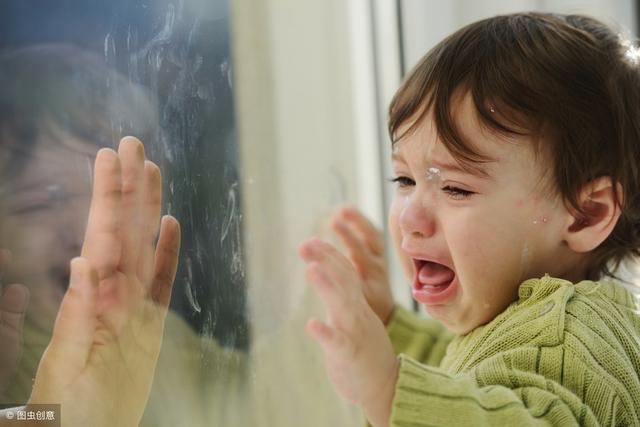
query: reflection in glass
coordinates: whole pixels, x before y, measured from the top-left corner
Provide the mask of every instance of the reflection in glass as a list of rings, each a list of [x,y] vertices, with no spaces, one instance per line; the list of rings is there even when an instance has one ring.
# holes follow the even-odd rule
[[[310,311],[320,309],[303,280],[295,246],[328,207],[345,200],[345,173],[335,167],[336,156],[342,159],[340,168],[351,168],[347,141],[350,135],[332,122],[333,148],[320,144],[300,144],[298,129],[286,127],[296,134],[295,145],[283,145],[256,129],[255,136],[237,143],[232,66],[228,1],[117,0],[98,4],[76,0],[44,2],[27,0],[0,4],[0,247],[11,251],[11,260],[2,262],[3,284],[23,283],[31,292],[18,365],[0,360],[12,372],[0,397],[0,403],[21,404],[28,398],[37,365],[48,342],[60,301],[69,281],[68,261],[79,253],[87,215],[94,157],[99,147],[115,147],[122,136],[132,134],[144,142],[147,157],[160,166],[163,174],[164,210],[179,219],[183,230],[180,263],[153,385],[141,426],[247,426],[350,425],[359,423],[358,413],[339,400],[327,381],[320,353],[303,329]],[[290,179],[288,168],[297,164],[303,155],[311,155],[314,163],[303,179]],[[249,69],[259,94],[252,92],[251,104],[260,105],[268,74]],[[303,186],[306,193],[284,189],[284,183]],[[292,120],[286,125],[297,123],[307,133],[304,121]],[[320,190],[309,192],[309,181]],[[243,169],[237,154],[242,147]],[[339,109],[343,122],[351,120]],[[248,261],[254,263],[249,276]]]
[[[213,414],[221,420],[228,411],[247,415],[228,403],[243,380],[242,365],[248,346],[241,233],[241,209],[235,145],[226,3],[220,2],[204,10],[170,2],[113,2],[108,5],[88,5],[79,1],[72,5],[23,3],[2,5],[3,39],[0,73],[1,187],[1,247],[10,251],[10,262],[2,265],[4,283],[22,283],[29,289],[30,299],[24,324],[22,350],[16,369],[1,396],[4,404],[24,403],[28,398],[36,368],[49,339],[59,304],[69,282],[69,260],[80,253],[90,196],[92,165],[98,148],[105,146],[115,147],[121,137],[130,133],[144,141],[147,155],[163,170],[166,210],[182,221],[183,249],[155,381],[143,425],[200,425]]]

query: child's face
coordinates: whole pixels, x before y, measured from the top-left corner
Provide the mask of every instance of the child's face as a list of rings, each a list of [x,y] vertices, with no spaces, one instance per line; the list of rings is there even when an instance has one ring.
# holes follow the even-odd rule
[[[560,199],[552,194],[543,194],[543,171],[552,165],[541,156],[536,160],[529,137],[507,139],[493,134],[480,126],[470,96],[464,96],[453,111],[459,131],[482,153],[496,160],[484,165],[489,177],[482,177],[442,166],[457,163],[438,138],[430,114],[417,128],[395,144],[393,166],[396,179],[400,177],[390,211],[389,220],[394,242],[402,257],[410,257],[414,298],[425,305],[428,312],[456,333],[463,334],[491,320],[517,298],[518,285],[524,280],[549,274],[556,277],[571,278],[576,258],[562,240],[563,233],[570,223],[571,216]]]
[[[27,155],[27,161],[19,172],[3,185],[5,192],[4,213],[0,226],[2,237],[1,246],[12,251],[11,261],[3,273],[11,280],[26,285],[30,288],[30,310],[33,314],[32,318],[46,330],[50,328],[59,304],[69,282],[69,261],[80,253],[91,193],[91,174],[97,146],[67,137],[64,142],[43,136]]]

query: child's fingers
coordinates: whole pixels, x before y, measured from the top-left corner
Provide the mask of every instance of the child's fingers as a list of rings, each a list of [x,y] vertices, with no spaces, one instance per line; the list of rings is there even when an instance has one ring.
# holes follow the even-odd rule
[[[4,267],[11,262],[12,254],[10,250],[4,249],[0,249],[0,268]]]
[[[368,218],[360,213],[360,211],[353,207],[349,206],[342,210],[342,218],[354,226],[361,235],[367,247],[369,247],[375,255],[384,255],[384,237],[382,231],[377,228]]]
[[[104,277],[112,273],[120,259],[122,247],[120,237],[122,224],[120,215],[121,211],[122,188],[121,181],[121,164],[118,156],[113,150],[105,148],[98,151],[95,162],[94,177],[91,202],[84,242],[82,249],[82,256],[90,261],[93,267],[98,271],[99,277]]]
[[[142,236],[140,243],[140,256],[138,268],[138,276],[146,286],[151,286],[151,275],[153,271],[154,263],[155,247],[154,243],[157,235],[160,221],[162,196],[162,192],[161,183],[162,181],[160,169],[153,162],[145,161],[144,168],[145,191],[143,197]],[[148,287],[145,291],[149,291]]]
[[[0,326],[20,335],[21,335],[25,314],[28,306],[29,292],[25,285],[18,284],[13,284],[6,287],[0,298]]]
[[[141,142],[133,137],[125,137],[120,142],[118,153],[122,167],[122,255],[120,261],[120,267],[124,273],[136,273],[140,254],[140,243],[142,236],[142,211],[145,180],[144,179],[144,148]]]
[[[345,333],[337,329],[332,327],[326,323],[312,317],[307,323],[307,332],[322,346],[324,351],[330,354],[333,358],[343,356],[350,357],[350,353],[352,353],[352,348],[353,344]]]
[[[301,256],[306,262],[317,261],[328,261],[336,267],[341,269],[352,270],[352,264],[345,256],[332,245],[317,238],[313,238],[302,243],[299,248],[299,252]]]
[[[303,242],[299,245],[298,252],[302,259],[306,262],[310,262],[318,258],[319,255],[316,249],[317,241],[321,240],[315,237],[314,237]]]
[[[78,257],[71,261],[70,285],[62,301],[55,324],[50,344],[48,351],[52,351],[69,362],[70,366],[84,366],[93,343],[96,321],[97,311],[98,279],[96,271],[92,268],[88,260],[84,258]]]
[[[307,330],[312,337],[321,344],[324,349],[327,349],[331,344],[332,339],[334,335],[334,332],[332,328],[323,322],[317,319],[313,318],[307,322]]]
[[[151,294],[153,301],[163,307],[167,307],[170,301],[173,284],[177,269],[181,237],[180,226],[177,220],[171,216],[167,215],[162,218],[161,225],[160,234],[156,251],[153,283],[151,290]]]
[[[351,262],[333,246],[319,239],[311,239],[300,246],[300,254],[307,263],[314,263],[318,264],[317,268],[321,270],[323,275],[335,283],[341,292],[351,301],[361,295],[361,290],[359,286],[353,286],[354,282],[358,282],[360,279]]]
[[[342,313],[348,313],[349,307],[348,298],[341,286],[336,286],[320,263],[316,261],[312,261],[307,266],[305,276],[306,280],[312,284],[327,309],[328,314],[331,316],[335,315],[338,316],[345,315]]]
[[[342,351],[345,349],[347,342],[345,335],[339,331],[318,319],[312,318],[307,323],[307,330],[312,337],[322,346],[325,352],[332,353],[336,351]]]
[[[360,271],[367,271],[372,259],[371,249],[366,246],[363,240],[355,234],[352,228],[343,222],[338,220],[334,223],[332,227],[345,247],[349,257],[354,265]]]

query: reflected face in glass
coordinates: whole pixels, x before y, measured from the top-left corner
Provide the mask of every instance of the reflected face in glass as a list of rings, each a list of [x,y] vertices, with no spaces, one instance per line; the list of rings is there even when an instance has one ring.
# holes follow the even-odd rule
[[[13,176],[7,177],[3,183],[3,196],[2,245],[12,252],[11,262],[4,272],[7,280],[24,284],[31,289],[31,305],[44,317],[45,312],[55,311],[68,285],[70,259],[79,255],[90,202],[91,170],[97,147],[68,137],[63,141],[48,137],[41,137],[33,146],[23,149],[17,143],[10,147],[9,161],[20,162],[21,166]]]
[[[533,153],[532,141],[525,136],[507,140],[488,131],[480,125],[471,98],[465,95],[454,110],[457,125],[462,135],[479,151],[494,160],[483,165],[486,176],[455,169],[457,163],[439,139],[430,115],[413,131],[394,144],[393,164],[396,188],[389,215],[389,223],[396,250],[412,261],[404,268],[413,273],[413,297],[425,306],[430,315],[438,319],[452,331],[463,334],[491,320],[516,299],[518,286],[524,280],[549,274],[560,278],[569,273],[568,250],[561,237],[570,216],[560,198],[542,193],[543,168],[551,164]]]

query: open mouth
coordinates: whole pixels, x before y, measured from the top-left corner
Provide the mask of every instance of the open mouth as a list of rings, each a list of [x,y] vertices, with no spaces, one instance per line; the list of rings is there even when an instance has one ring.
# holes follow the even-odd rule
[[[416,272],[412,289],[414,298],[421,303],[430,304],[438,304],[443,302],[454,294],[457,281],[455,272],[450,268],[442,264],[430,261],[414,259],[415,269]]]

